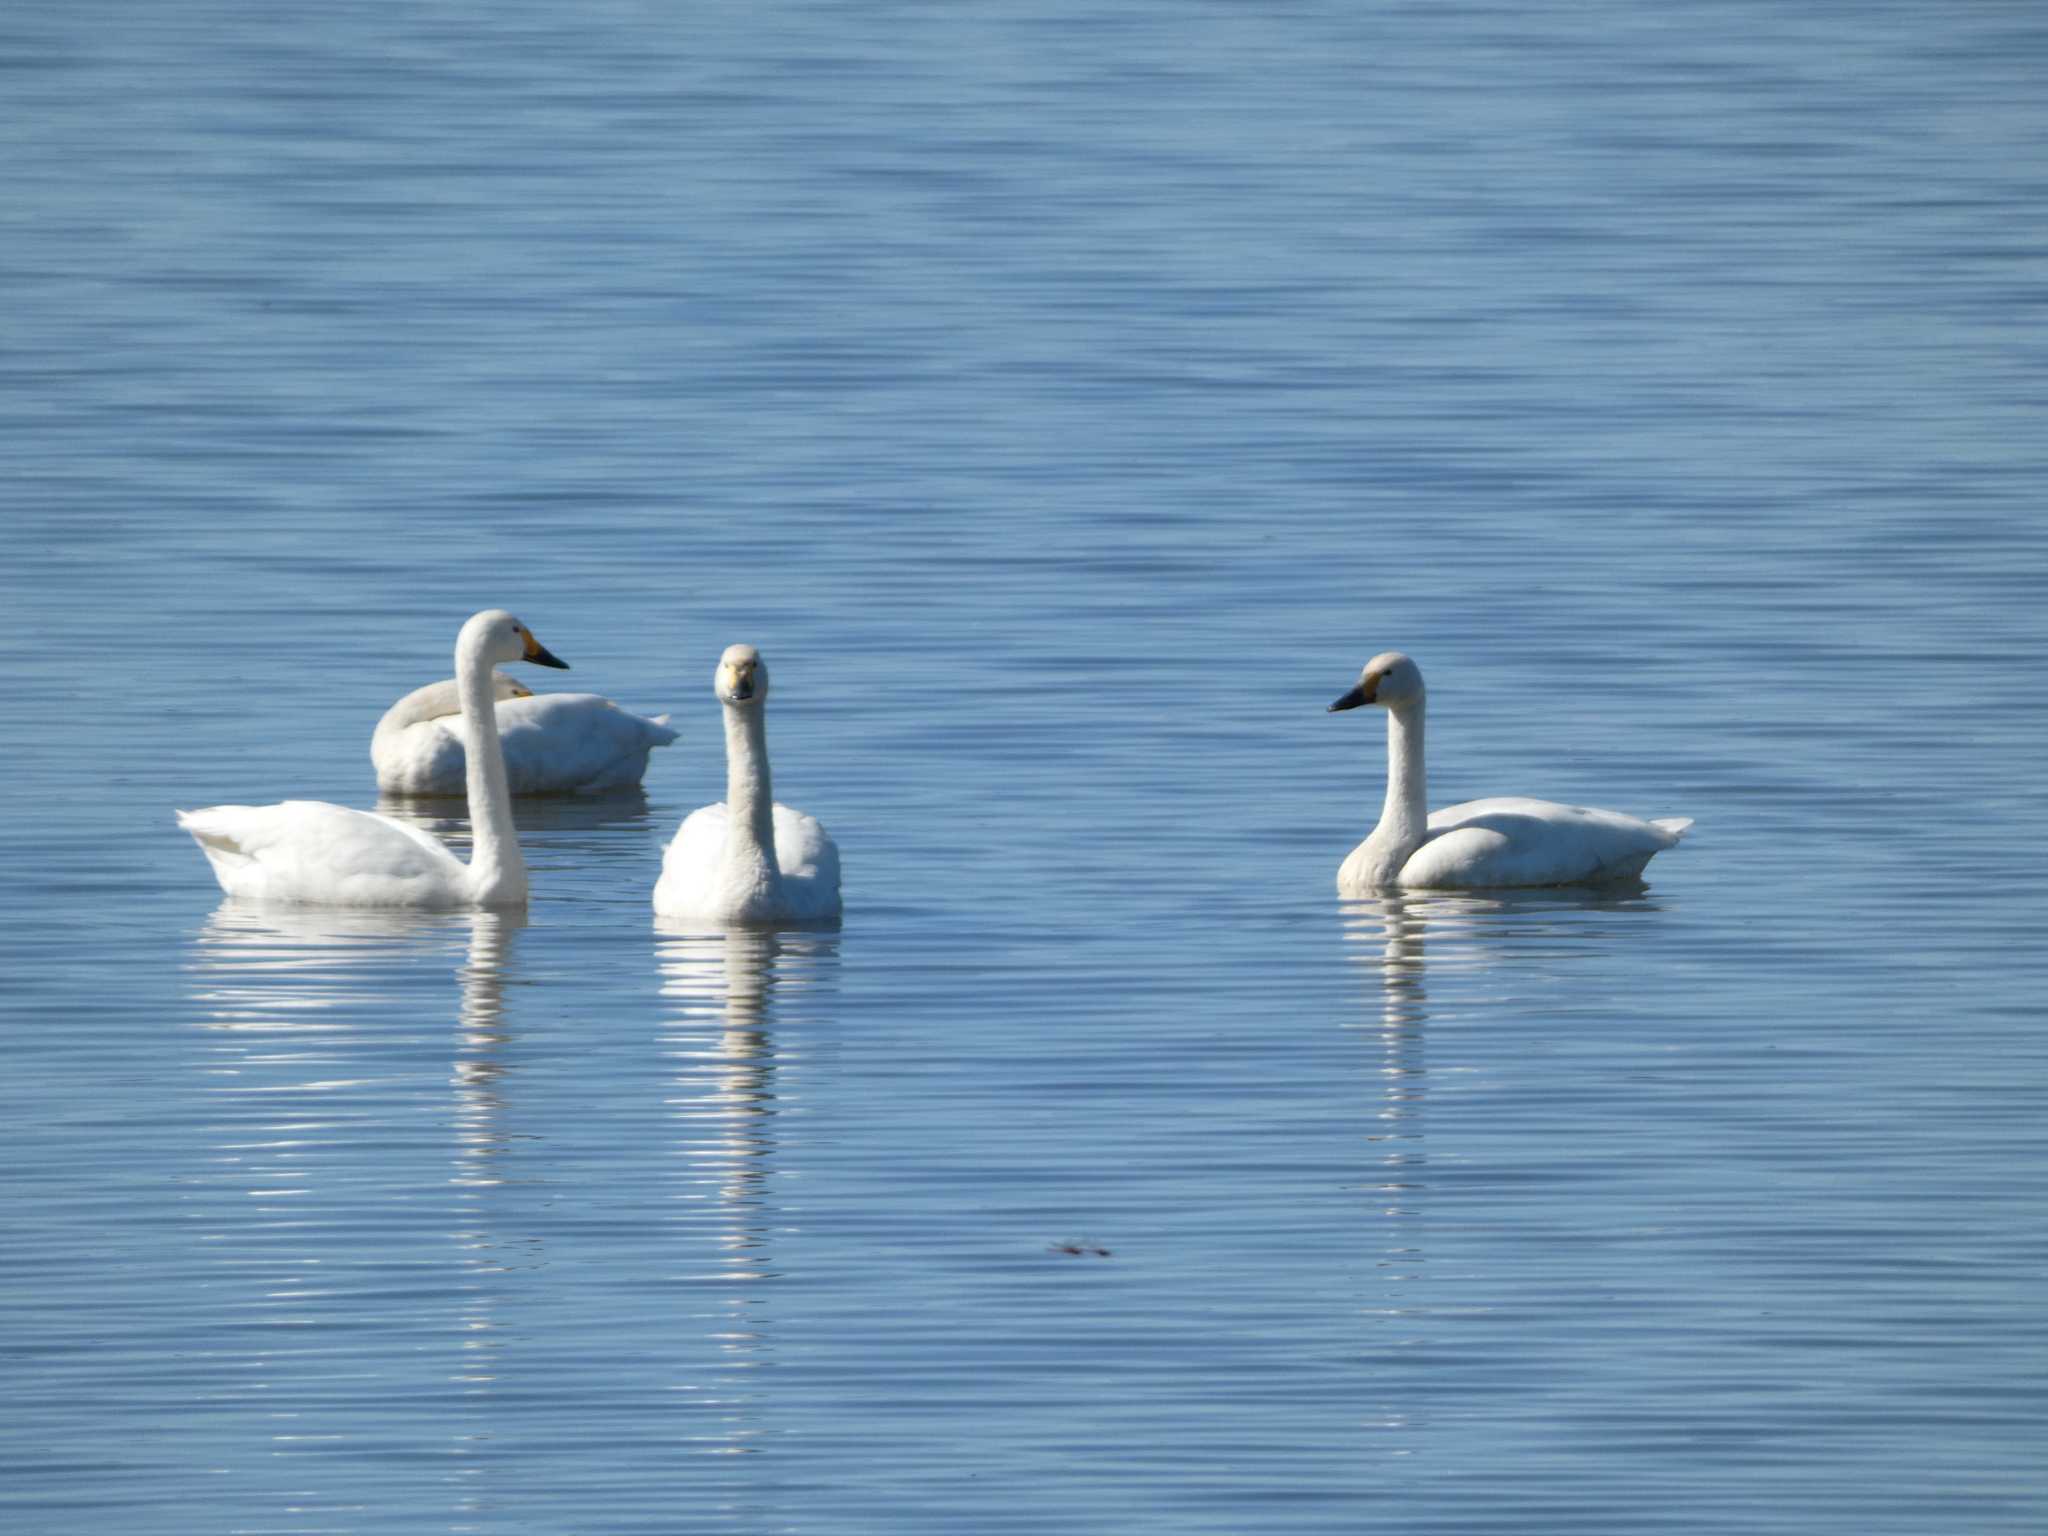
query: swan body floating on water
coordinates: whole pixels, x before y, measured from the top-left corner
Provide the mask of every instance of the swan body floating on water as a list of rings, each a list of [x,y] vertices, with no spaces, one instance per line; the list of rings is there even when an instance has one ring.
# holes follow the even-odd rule
[[[817,819],[774,802],[765,738],[764,708],[768,690],[768,670],[753,646],[735,644],[722,653],[713,688],[723,705],[728,769],[727,801],[699,808],[686,818],[665,852],[662,871],[653,893],[653,907],[659,915],[725,922],[804,922],[837,918],[841,912],[839,852]]]
[[[528,901],[528,880],[514,825],[504,759],[492,722],[494,663],[522,660],[549,667],[566,668],[512,614],[490,609],[473,616],[462,628],[455,647],[456,682],[470,737],[483,748],[468,754],[466,786],[474,838],[470,862],[465,864],[432,836],[388,817],[322,802],[290,801],[265,806],[224,805],[178,814],[178,823],[196,838],[223,890],[233,897],[286,904],[443,909],[521,907]]]
[[[1389,773],[1383,814],[1373,832],[1344,860],[1336,879],[1340,894],[1355,895],[1394,888],[1463,889],[1547,886],[1625,881],[1638,878],[1652,855],[1677,845],[1691,818],[1644,820],[1616,812],[1519,797],[1481,798],[1428,813],[1424,761],[1425,690],[1419,666],[1402,652],[1384,652],[1366,664],[1358,684],[1328,707],[1332,713],[1372,704],[1388,711]]]
[[[509,677],[494,673],[495,719],[511,794],[600,793],[639,786],[651,751],[677,739],[665,716],[642,717],[598,695],[569,693],[537,695]],[[461,711],[458,683],[452,679],[419,688],[399,699],[380,720],[370,750],[380,790],[387,794],[450,795],[464,792],[469,727]]]

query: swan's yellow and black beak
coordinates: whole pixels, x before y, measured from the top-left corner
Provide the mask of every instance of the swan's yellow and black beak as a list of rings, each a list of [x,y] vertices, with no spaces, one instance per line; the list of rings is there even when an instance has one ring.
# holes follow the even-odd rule
[[[1340,712],[1375,703],[1377,676],[1366,679],[1330,704],[1326,712]]]
[[[755,667],[751,662],[727,666],[722,681],[723,696],[731,702],[746,702],[753,698],[755,691]]]
[[[522,659],[528,662],[557,669],[568,670],[568,664],[557,657],[545,647],[540,644],[530,631],[526,631]]]

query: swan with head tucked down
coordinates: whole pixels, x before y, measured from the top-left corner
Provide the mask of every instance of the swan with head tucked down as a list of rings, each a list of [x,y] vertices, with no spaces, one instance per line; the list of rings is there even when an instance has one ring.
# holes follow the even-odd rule
[[[224,805],[178,814],[178,821],[197,841],[229,896],[257,901],[310,905],[452,909],[524,906],[528,896],[527,876],[513,821],[504,760],[492,722],[494,663],[520,661],[565,668],[511,613],[490,609],[473,616],[461,629],[455,648],[456,685],[471,738],[484,746],[468,755],[466,782],[474,842],[467,865],[432,836],[390,818],[323,802],[290,801],[264,806]]]
[[[653,893],[653,907],[659,915],[725,922],[797,922],[833,919],[841,914],[840,865],[837,847],[814,817],[773,802],[765,735],[764,711],[769,672],[753,646],[735,644],[722,653],[713,687],[723,706],[728,767],[728,800],[696,810],[686,818],[665,853],[662,871]]]
[[[637,787],[646,773],[650,751],[677,739],[665,716],[643,718],[596,694],[567,693],[538,695],[503,674],[493,674],[496,693],[495,719],[511,794],[598,793]],[[391,794],[452,795],[464,791],[468,726],[461,714],[458,685],[450,680],[417,689],[398,700],[378,722],[370,749],[380,791]]]
[[[1384,652],[1368,662],[1357,685],[1329,706],[1331,713],[1373,704],[1388,712],[1389,773],[1383,813],[1374,831],[1342,862],[1337,879],[1339,893],[1353,895],[1394,888],[1463,889],[1568,885],[1635,880],[1655,853],[1677,845],[1691,818],[1644,820],[1616,812],[1517,797],[1487,798],[1427,812],[1424,760],[1425,691],[1419,666],[1402,652]]]

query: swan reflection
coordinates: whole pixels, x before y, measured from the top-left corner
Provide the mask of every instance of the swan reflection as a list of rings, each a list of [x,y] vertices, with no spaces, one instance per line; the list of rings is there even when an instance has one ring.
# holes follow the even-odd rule
[[[1609,915],[1659,911],[1660,905],[1641,882],[1607,886],[1485,892],[1387,892],[1340,902],[1346,940],[1357,947],[1353,958],[1380,973],[1376,997],[1383,1029],[1419,1028],[1429,1019],[1428,975],[1447,981],[1561,949],[1595,950],[1606,937]]]
[[[475,1204],[497,1180],[505,984],[520,914],[260,907],[225,901],[195,933],[186,959],[197,1049],[190,1112],[202,1117],[208,1160],[182,1196],[186,1217],[213,1260],[233,1327],[236,1390],[251,1398],[317,1383],[335,1366],[331,1347],[306,1343],[332,1329],[358,1327],[394,1267],[442,1264],[450,1230],[471,1273],[496,1267]],[[456,1304],[458,1380],[485,1379],[492,1287],[465,1283]],[[455,1126],[455,1213],[449,1211],[447,1168],[417,1131],[435,1121]],[[300,1437],[281,1422],[269,1454],[306,1454]],[[391,1223],[392,1206],[435,1213],[430,1225]],[[450,1018],[454,1018],[453,1111],[434,1108],[451,1076]]]
[[[303,1268],[317,1262],[291,1236],[332,1191],[362,1143],[376,1097],[388,1079],[367,1043],[380,1021],[405,999],[406,974],[439,962],[465,928],[464,916],[448,913],[250,906],[228,899],[195,932],[187,963],[197,1028],[215,1038],[199,1058],[215,1190],[232,1198],[218,1211],[223,1230],[205,1234],[257,1263]],[[289,1321],[293,1301],[308,1294],[279,1272],[258,1309],[277,1309],[276,1321]]]
[[[676,1123],[675,1149],[681,1160],[684,1202],[705,1207],[720,1219],[723,1272],[734,1278],[757,1278],[765,1261],[760,1252],[769,1225],[762,1214],[775,1145],[775,1120],[794,1106],[785,1078],[801,1064],[801,1051],[773,1033],[795,1002],[827,985],[839,942],[837,934],[747,927],[714,928],[656,919],[656,944],[662,996],[667,1004],[661,1042],[667,1067],[665,1108]]]
[[[449,913],[244,906],[229,900],[194,935],[188,963],[197,1027],[210,1042],[199,1056],[210,1163],[187,1197],[202,1241],[215,1254],[244,1341],[239,1388],[257,1396],[284,1382],[316,1381],[333,1363],[332,1347],[307,1344],[325,1328],[359,1327],[395,1263],[425,1271],[445,1264],[451,1239],[462,1279],[450,1299],[456,1352],[447,1373],[470,1394],[491,1390],[505,1269],[492,1200],[503,1181],[506,988],[522,912]],[[429,1121],[453,1128],[453,1153],[438,1155],[417,1129]],[[460,1459],[480,1451],[484,1436],[461,1426],[453,1449]],[[300,1437],[280,1425],[272,1453],[301,1454]],[[391,1221],[393,1208],[431,1214],[430,1225]],[[472,1476],[475,1467],[457,1459],[454,1476]]]
[[[1377,986],[1368,990],[1368,1027],[1377,1038],[1379,1091],[1366,1137],[1372,1163],[1367,1186],[1377,1201],[1380,1215],[1394,1225],[1386,1232],[1378,1264],[1396,1278],[1408,1279],[1421,1257],[1418,1239],[1407,1232],[1427,1175],[1423,1119],[1426,1092],[1425,1027],[1429,1018],[1426,979],[1430,925],[1449,897],[1390,892],[1342,903],[1343,934],[1356,962],[1377,973]]]
[[[495,1203],[499,1188],[509,1180],[503,1166],[513,1140],[505,1126],[505,1053],[510,1037],[504,998],[516,934],[528,924],[524,911],[471,912],[469,946],[459,971],[460,999],[450,1080],[452,1103],[454,1217],[450,1234],[465,1282],[459,1287],[459,1355],[451,1375],[471,1396],[489,1395],[500,1377],[504,1330],[498,1315],[505,1288],[499,1277],[521,1266],[510,1256]],[[489,1434],[467,1428],[455,1436],[455,1477],[482,1490],[482,1464],[471,1460],[483,1451]],[[464,1493],[465,1510],[481,1508],[481,1491]]]
[[[838,932],[712,926],[656,918],[656,954],[665,1009],[661,1036],[663,1107],[673,1123],[675,1224],[691,1239],[684,1245],[691,1258],[678,1280],[708,1287],[718,1296],[710,1335],[726,1378],[686,1388],[721,1428],[703,1438],[705,1451],[740,1453],[760,1431],[745,1375],[766,1362],[767,1295],[760,1283],[775,1276],[771,1239],[790,1224],[775,1187],[786,1160],[787,1118],[802,1113],[802,1074],[809,1063],[804,1027],[829,996],[836,972]]]
[[[1371,978],[1365,993],[1366,1028],[1377,1038],[1380,1091],[1367,1141],[1375,1161],[1370,1183],[1385,1217],[1402,1225],[1416,1218],[1429,1186],[1424,1113],[1428,1096],[1427,1033],[1432,1019],[1458,1011],[1474,985],[1485,985],[1488,974],[1513,969],[1519,979],[1559,953],[1591,956],[1607,943],[1618,922],[1626,928],[1638,914],[1661,909],[1640,882],[1605,887],[1479,892],[1389,891],[1340,903],[1343,936],[1353,961]],[[1421,1263],[1419,1239],[1390,1237],[1382,1252],[1382,1268],[1403,1275]],[[1432,990],[1455,1003],[1432,1003]]]
[[[468,913],[246,905],[229,899],[197,930],[187,968],[196,978],[192,998],[199,1005],[202,1028],[284,1033],[298,1029],[343,1027],[339,1021],[317,1017],[326,1011],[395,1000],[390,978],[393,959],[403,956],[420,957],[442,951],[467,928]]]
[[[526,926],[526,914],[518,911],[480,911],[466,915],[470,926],[469,948],[459,973],[461,992],[451,1084],[455,1095],[456,1184],[478,1188],[502,1182],[493,1165],[504,1149],[506,1137],[499,1123],[503,1106],[500,1080],[505,1070],[501,1057],[507,1039],[504,1003],[504,988],[513,935]]]
[[[258,1095],[262,1103],[289,1109],[295,1124],[329,1128],[301,1102],[311,1095],[334,1097],[340,1115],[349,1089],[377,1090],[391,1084],[394,1055],[371,1037],[417,1032],[421,1019],[420,982],[440,991],[459,943],[462,947],[454,972],[460,991],[452,1081],[456,1100],[454,1120],[471,1182],[481,1178],[501,1136],[491,1127],[497,1110],[497,1051],[503,1039],[504,977],[513,935],[527,924],[524,913],[508,911],[440,912],[247,906],[229,900],[197,930],[188,966],[199,1028],[239,1037],[211,1054],[210,1072],[226,1080],[214,1090],[221,1095]],[[347,1105],[346,1123],[359,1127],[375,1113],[366,1102]],[[445,1001],[430,1005],[426,1016],[447,1018]],[[357,1073],[336,1070],[360,1060]],[[237,1116],[238,1134],[250,1128]]]

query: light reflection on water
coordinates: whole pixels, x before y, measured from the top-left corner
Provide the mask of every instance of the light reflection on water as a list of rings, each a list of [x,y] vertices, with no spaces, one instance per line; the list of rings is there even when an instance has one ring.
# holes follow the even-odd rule
[[[203,1027],[226,1030],[281,1031],[319,1026],[324,1020],[296,1016],[343,1008],[393,1003],[398,996],[388,984],[393,953],[428,954],[443,951],[449,937],[467,925],[467,914],[245,905],[230,899],[209,916],[195,936],[189,969],[196,979],[192,995]]]
[[[1594,888],[1474,892],[1393,892],[1338,902],[1339,920],[1351,962],[1365,978],[1361,1020],[1351,1027],[1377,1040],[1380,1098],[1367,1139],[1382,1177],[1373,1190],[1383,1201],[1381,1216],[1399,1222],[1415,1216],[1429,1186],[1427,1111],[1430,1082],[1431,984],[1455,987],[1459,1013],[1469,1011],[1471,997],[1487,992],[1490,972],[1520,978],[1534,965],[1579,958],[1590,963],[1627,951],[1643,937],[1639,926],[1664,910],[1643,882]]]
[[[268,1413],[272,1456],[307,1458],[306,1509],[337,1517],[366,1507],[313,1473],[325,1457],[362,1449],[378,1432],[353,1407],[389,1389],[390,1351],[436,1360],[423,1377],[412,1361],[400,1375],[439,1401],[434,1378],[464,1398],[488,1396],[499,1382],[500,1274],[509,1267],[490,1203],[503,1180],[505,989],[515,970],[523,912],[421,913],[245,906],[225,901],[193,936],[188,964],[196,1030],[223,1037],[203,1055],[211,1166],[191,1198],[203,1224],[196,1238],[220,1295],[213,1352],[225,1371],[219,1402],[261,1413],[263,1403],[286,1397],[295,1405]],[[479,1474],[465,1463],[490,1436],[457,1420],[448,1433],[457,1485]],[[446,998],[441,1027],[417,1012],[423,982]],[[432,1144],[451,1138],[437,1177]]]
[[[787,1116],[803,1113],[807,1055],[777,1032],[788,1019],[812,1016],[829,1001],[840,946],[837,933],[752,927],[708,928],[678,920],[655,918],[655,950],[663,1009],[659,1040],[664,1110],[670,1121],[675,1162],[672,1223],[685,1229],[712,1228],[712,1245],[692,1245],[711,1265],[673,1278],[716,1295],[716,1314],[703,1320],[718,1354],[709,1380],[677,1386],[718,1429],[692,1431],[691,1448],[704,1453],[745,1453],[764,1431],[761,1387],[750,1375],[773,1361],[772,1300],[761,1288],[777,1276],[776,1239],[795,1219],[779,1186],[791,1175],[781,1129]]]
[[[1602,920],[1611,914],[1657,913],[1664,909],[1646,882],[1635,882],[1595,887],[1456,892],[1402,891],[1336,902],[1347,942],[1358,946],[1355,963],[1376,967],[1381,973],[1383,1018],[1389,1028],[1426,1021],[1429,973],[1474,976],[1531,953],[1602,949],[1627,941],[1628,928]]]
[[[493,1198],[506,1179],[505,1164],[510,1148],[505,1122],[507,1077],[503,1056],[508,1038],[505,997],[516,937],[528,922],[523,912],[478,912],[467,915],[469,946],[459,971],[460,997],[450,1082],[453,1098],[449,1119],[454,1145],[450,1182],[456,1195],[449,1237],[457,1249],[460,1272],[453,1284],[459,1300],[460,1356],[450,1376],[471,1397],[487,1396],[501,1374],[499,1330],[502,1298],[496,1279],[515,1264],[506,1236],[496,1229]],[[472,1454],[488,1434],[478,1430],[456,1435],[457,1453]],[[482,1470],[467,1466],[461,1475],[480,1479]]]
[[[1546,1369],[1527,1332],[1526,1306],[1477,1283],[1486,1267],[1475,1260],[1474,1237],[1525,1221],[1547,1182],[1571,1182],[1570,1137],[1583,1133],[1568,1098],[1544,1098],[1544,1074],[1512,1059],[1544,1044],[1545,1010],[1525,988],[1545,973],[1599,972],[1653,942],[1668,913],[1644,884],[1600,888],[1481,892],[1394,892],[1337,903],[1341,940],[1356,987],[1357,1012],[1345,1028],[1377,1046],[1370,1068],[1378,1093],[1364,1108],[1364,1195],[1371,1274],[1358,1306],[1378,1407],[1363,1423],[1394,1438],[1384,1452],[1395,1460],[1437,1452],[1461,1436],[1467,1398],[1494,1390],[1488,1383]],[[1474,1483],[1449,1528],[1511,1527],[1525,1512]],[[1493,1127],[1474,1118],[1471,1101],[1495,1102],[1523,1075],[1507,1111],[1524,1164],[1498,1162]],[[1580,1240],[1570,1229],[1585,1218],[1566,1195],[1551,1195],[1566,1235],[1549,1238],[1552,1248],[1569,1252]],[[1612,1131],[1612,1156],[1629,1157],[1632,1143]],[[1550,1326],[1569,1332],[1576,1297]],[[1474,1028],[1486,1031],[1485,1047],[1473,1044]],[[1502,1206],[1495,1189],[1514,1192]]]
[[[1389,1284],[1414,1278],[1408,1267],[1423,1262],[1411,1225],[1427,1176],[1425,1109],[1428,1085],[1426,1056],[1428,935],[1431,908],[1443,905],[1438,897],[1399,894],[1344,902],[1339,910],[1346,944],[1357,946],[1356,962],[1368,974],[1376,970],[1377,987],[1367,986],[1365,1030],[1379,1043],[1380,1102],[1370,1111],[1374,1123],[1366,1138],[1378,1178],[1371,1191],[1380,1202],[1380,1216],[1389,1223],[1379,1264]]]
[[[10,1223],[0,1294],[0,1527],[40,1532],[762,1530],[1595,1532],[2039,1532],[2048,1050],[2039,906],[2043,518],[2039,32],[1995,7],[1708,7],[1582,4],[1529,20],[1504,7],[924,7],[882,26],[866,8],[505,4],[253,16],[253,7],[12,7],[1,177],[3,605],[36,640],[11,658],[0,918],[0,1171]],[[302,796],[368,804],[372,726],[487,602],[541,623],[593,689],[675,712],[684,738],[651,761],[645,798],[518,802],[535,897],[528,921],[224,910],[169,807]],[[1699,818],[1636,896],[1402,897],[1332,914],[1331,873],[1371,820],[1381,761],[1320,722],[1331,673],[1397,644],[1431,671],[1440,800],[1515,791]],[[649,934],[660,843],[723,783],[709,666],[733,639],[778,655],[777,787],[859,854],[845,936]],[[384,808],[467,847],[460,800]],[[137,677],[137,641],[170,634],[181,656]]]

